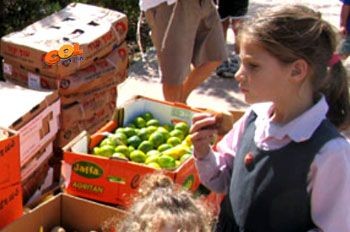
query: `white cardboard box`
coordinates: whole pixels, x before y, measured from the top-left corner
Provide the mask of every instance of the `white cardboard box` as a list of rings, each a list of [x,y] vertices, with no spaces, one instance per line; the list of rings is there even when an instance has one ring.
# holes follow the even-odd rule
[[[22,167],[21,168],[21,180],[23,181],[27,179],[32,173],[36,171],[38,167],[51,157],[53,153],[53,143],[52,141],[47,145],[46,145],[38,151],[39,152]]]
[[[51,91],[37,91],[28,89],[6,82],[0,82],[0,109],[3,112],[0,117],[0,126],[11,128],[19,132],[20,138],[20,153],[21,167],[34,156],[41,148],[55,137],[59,127],[60,101],[57,92]]]

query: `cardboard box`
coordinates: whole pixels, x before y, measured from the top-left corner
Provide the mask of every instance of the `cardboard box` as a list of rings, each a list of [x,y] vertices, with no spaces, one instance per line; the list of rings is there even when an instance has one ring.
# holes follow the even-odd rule
[[[33,72],[25,66],[11,58],[5,58],[3,62],[3,71],[5,79],[9,80],[17,84],[31,89],[42,90],[57,90],[60,96],[64,95],[64,96],[80,94],[84,92],[93,90],[106,85],[117,85],[125,80],[128,63],[128,50],[126,42],[125,42],[113,50],[107,57],[97,60],[88,67],[78,71],[75,73],[65,77],[57,77],[55,78],[46,76],[36,72]]]
[[[84,130],[88,131],[90,133],[94,133],[111,119],[116,106],[117,90],[115,86],[106,86],[103,88],[70,97],[61,97],[62,106],[61,107],[61,127],[58,133],[55,143],[56,146],[62,147]]]
[[[20,183],[15,183],[5,187],[0,187],[0,229],[2,228],[6,225],[10,223],[21,216],[22,216],[23,212],[22,201],[22,191]]]
[[[21,178],[22,182],[24,181],[37,170],[39,166],[40,166],[46,161],[53,155],[53,143],[51,140],[50,142],[42,147],[26,164],[21,167]]]
[[[18,133],[12,130],[5,128],[0,127],[0,131],[3,137],[0,140],[0,229],[7,224],[11,222],[22,215],[23,210],[22,203],[22,191],[20,183],[20,159],[19,154],[20,150],[19,137]]]
[[[111,119],[111,115],[113,115],[114,109],[111,109],[111,107],[107,105],[102,108],[89,118],[85,118],[76,122],[75,120],[71,127],[63,128],[58,131],[57,138],[55,142],[55,145],[62,147],[72,140],[72,139],[84,130],[91,131],[91,133],[95,132],[99,129],[107,122]]]
[[[7,224],[11,222],[22,215],[23,210],[22,203],[22,191],[20,183],[20,149],[19,136],[18,132],[6,128],[0,127],[1,138],[0,139],[0,229]]]
[[[126,15],[122,13],[108,9],[86,4],[78,3],[72,3],[63,9],[47,17],[32,24],[20,31],[12,33],[1,38],[1,55],[6,59],[10,58],[23,65],[31,70],[43,75],[54,77],[64,77],[74,73],[79,70],[87,67],[92,64],[95,60],[105,56],[109,53],[118,45],[122,43],[125,39],[128,28],[128,24]],[[69,56],[65,59],[60,59],[57,55],[57,50],[64,58],[67,50],[65,46],[73,46],[74,43],[78,44],[80,52],[76,55]],[[55,59],[58,58],[58,62],[53,64],[47,64],[45,60],[45,56],[51,57],[50,52],[56,52]]]
[[[154,172],[157,170],[148,166],[141,164],[91,155],[89,149],[98,144],[103,138],[102,131],[113,132],[118,125],[124,125],[130,122],[134,118],[144,112],[150,112],[162,123],[167,123],[180,121],[184,121],[190,124],[193,114],[198,111],[187,106],[175,104],[143,97],[138,97],[125,104],[123,108],[118,109],[115,119],[107,124],[91,137],[87,132],[83,132],[63,148],[64,152],[64,160],[62,164],[62,174],[65,181],[65,187],[67,192],[71,194],[127,207],[130,203],[133,194],[136,194],[137,187],[140,181],[145,174]],[[192,158],[190,158],[174,170],[164,170],[164,173],[172,178],[175,182],[188,188],[194,191],[199,185],[199,177]]]
[[[210,192],[208,195],[203,198],[205,203],[211,208],[213,215],[214,215],[218,216],[221,207],[221,203],[225,196],[225,194],[216,193],[214,192]]]
[[[34,193],[31,193],[30,197],[26,199],[25,198],[25,193],[23,193],[23,196],[24,200],[23,204],[26,209],[32,209],[36,207],[41,203],[46,200],[46,196],[54,195],[62,192],[60,187],[60,183],[54,181],[53,175],[54,173],[53,167],[48,167],[50,168],[46,171],[46,175],[43,181],[42,180],[39,182],[43,183],[38,186],[35,186]],[[27,191],[23,188],[27,186],[22,186],[22,188],[23,192]]]
[[[0,131],[4,131],[7,133],[6,138],[0,140],[0,188],[1,188],[20,182],[20,153],[19,134],[15,131],[5,128],[0,127]],[[2,194],[0,191],[0,197]]]
[[[32,198],[36,191],[40,189],[41,185],[43,184],[50,169],[49,163],[49,159],[47,159],[39,165],[27,178],[21,181],[23,194],[23,203],[26,204],[28,203],[28,200]]]
[[[8,99],[6,100],[0,101],[0,108],[3,113],[0,118],[0,125],[16,130],[19,134],[20,138],[20,162],[22,166],[32,158],[44,145],[55,137],[59,127],[60,101],[57,92],[47,91],[36,91],[28,89],[6,82],[0,82],[0,99]]]
[[[101,231],[101,225],[108,219],[112,217],[121,218],[125,215],[125,212],[119,209],[97,203],[87,200],[65,194],[60,194],[43,203],[31,211],[9,225],[2,230],[2,232],[12,232],[27,231],[34,232],[43,231],[47,232],[56,226],[62,226],[67,231]]]

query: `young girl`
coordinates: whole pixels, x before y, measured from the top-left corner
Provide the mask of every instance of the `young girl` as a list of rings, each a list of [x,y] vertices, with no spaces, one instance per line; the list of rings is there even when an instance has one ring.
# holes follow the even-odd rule
[[[220,142],[215,153],[209,146],[215,130],[216,120],[214,116],[203,114],[194,117],[191,134],[197,166],[202,182],[213,191],[227,193],[221,207],[217,231],[261,231],[265,232],[282,231],[305,231],[346,232],[350,231],[350,143],[336,129],[346,129],[349,124],[349,96],[346,72],[338,56],[333,54],[336,46],[335,33],[329,24],[321,18],[320,14],[304,6],[297,5],[272,9],[262,13],[250,22],[246,22],[239,34],[240,56],[242,63],[235,77],[247,103],[253,104]]]
[[[128,212],[128,216],[118,225],[116,231],[129,232],[185,232],[189,231],[194,232],[207,232],[211,231],[212,220],[210,212],[203,203],[198,200],[195,200],[189,192],[174,184],[170,178],[161,174],[153,174],[144,179],[139,188],[139,195]]]

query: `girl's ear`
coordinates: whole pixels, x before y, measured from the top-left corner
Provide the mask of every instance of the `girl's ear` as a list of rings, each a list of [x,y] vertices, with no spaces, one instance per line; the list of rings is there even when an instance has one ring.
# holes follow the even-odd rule
[[[309,67],[308,63],[303,59],[298,59],[291,64],[290,73],[291,80],[295,82],[303,82],[308,73]]]

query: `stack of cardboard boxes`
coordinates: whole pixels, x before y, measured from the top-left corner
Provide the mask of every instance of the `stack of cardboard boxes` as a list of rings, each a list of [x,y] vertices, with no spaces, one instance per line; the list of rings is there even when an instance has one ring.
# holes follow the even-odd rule
[[[16,131],[19,136],[19,142],[17,145],[19,149],[19,153],[13,155],[12,159],[17,159],[21,162],[17,168],[21,176],[20,180],[23,190],[23,199],[25,203],[43,183],[48,176],[47,187],[52,184],[52,175],[47,174],[54,171],[49,169],[49,160],[53,154],[53,142],[57,134],[59,126],[60,101],[56,91],[37,91],[29,89],[10,83],[4,82],[0,82],[0,99],[4,99],[0,103],[0,107],[4,113],[0,116],[0,125]],[[1,165],[12,165],[10,160],[3,160]]]
[[[9,34],[1,38],[1,55],[3,59],[3,71],[6,82],[0,82],[0,97],[9,101],[0,101],[0,107],[5,113],[1,115],[0,125],[18,131],[19,135],[21,181],[23,189],[24,203],[31,198],[43,184],[49,185],[52,181],[47,181],[48,177],[59,176],[59,166],[62,157],[53,154],[84,130],[93,133],[111,119],[116,106],[117,94],[117,85],[126,79],[127,74],[128,58],[128,50],[125,39],[128,28],[128,22],[125,14],[108,9],[80,3],[72,3],[60,11],[32,24],[20,31]],[[51,166],[57,167],[52,171]]]
[[[72,3],[60,11],[32,24],[21,31],[4,36],[1,40],[1,54],[4,58],[3,68],[5,79],[32,89],[50,89],[57,90],[61,99],[61,120],[60,128],[55,145],[62,147],[83,130],[94,131],[109,120],[116,105],[116,86],[124,80],[127,74],[128,56],[128,51],[125,40],[128,24],[126,15],[117,11],[80,3]]]

